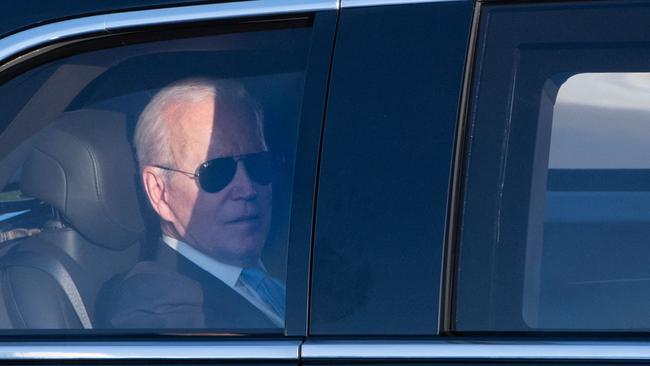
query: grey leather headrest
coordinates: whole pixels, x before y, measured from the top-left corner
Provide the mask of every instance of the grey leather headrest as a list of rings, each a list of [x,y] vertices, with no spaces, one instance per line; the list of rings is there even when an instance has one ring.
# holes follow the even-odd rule
[[[114,249],[124,249],[140,239],[145,229],[136,191],[137,178],[135,164],[127,135],[127,124],[124,116],[118,113],[94,110],[81,110],[65,113],[50,125],[37,136],[31,153],[23,166],[21,189],[25,194],[42,200],[54,206],[72,226],[90,241],[101,246]]]

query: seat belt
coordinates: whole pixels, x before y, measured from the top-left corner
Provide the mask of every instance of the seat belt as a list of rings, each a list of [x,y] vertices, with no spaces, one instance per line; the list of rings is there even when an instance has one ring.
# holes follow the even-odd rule
[[[38,269],[50,275],[59,285],[63,290],[71,304],[75,313],[80,321],[83,329],[92,329],[93,327],[81,295],[74,281],[65,267],[60,261],[52,257],[29,251],[11,250],[4,258],[0,259],[0,269],[5,269],[11,267],[29,267]]]

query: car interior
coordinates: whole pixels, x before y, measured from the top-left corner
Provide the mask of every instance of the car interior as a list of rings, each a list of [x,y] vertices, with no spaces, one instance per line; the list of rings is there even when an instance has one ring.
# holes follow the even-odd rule
[[[139,252],[138,247],[144,237],[144,224],[136,193],[134,181],[136,169],[126,135],[126,119],[117,113],[95,110],[79,110],[65,113],[38,134],[22,167],[20,189],[23,194],[48,205],[52,216],[36,232],[5,247],[1,267],[3,271],[2,285],[6,317],[1,317],[11,322],[4,327],[23,328],[93,328],[99,288],[117,273],[125,271],[137,261]]]
[[[286,252],[292,163],[304,80],[303,59],[294,57],[296,50],[251,50],[236,42],[238,35],[219,35],[221,43],[191,40],[167,41],[164,46],[154,43],[134,45],[133,49],[101,50],[52,62],[25,74],[3,86],[0,93],[10,95],[12,89],[20,91],[10,97],[21,101],[22,109],[2,111],[0,125],[6,126],[0,137],[0,289],[0,329],[81,329],[102,328],[107,326],[102,317],[112,281],[148,255],[147,240],[158,240],[157,219],[143,198],[131,141],[138,115],[156,90],[180,78],[199,75],[215,78],[238,78],[264,106],[268,142],[271,148],[288,157],[287,169],[279,175],[277,185],[287,189],[274,189],[274,206],[270,238],[265,247],[272,272],[282,279],[286,270]],[[274,53],[273,62],[264,61],[264,68],[260,69],[265,53]],[[179,64],[194,65],[187,68],[178,68]],[[248,42],[256,36],[248,34]]]

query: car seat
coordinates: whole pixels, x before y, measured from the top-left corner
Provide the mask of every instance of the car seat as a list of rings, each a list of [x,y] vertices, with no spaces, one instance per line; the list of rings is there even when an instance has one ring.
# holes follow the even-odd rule
[[[9,327],[27,329],[67,329],[96,327],[98,294],[103,285],[116,275],[129,269],[138,259],[140,243],[144,235],[145,228],[136,190],[137,185],[136,168],[127,133],[127,122],[122,114],[108,111],[90,110],[80,110],[65,113],[37,135],[30,154],[22,168],[21,189],[24,194],[41,200],[49,204],[60,218],[37,230],[38,234],[12,242],[10,250],[0,260],[0,283]]]

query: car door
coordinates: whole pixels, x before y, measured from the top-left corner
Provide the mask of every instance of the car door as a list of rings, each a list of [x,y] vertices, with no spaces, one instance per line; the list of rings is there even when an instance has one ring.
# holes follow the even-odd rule
[[[64,15],[44,12],[47,23],[24,26],[0,39],[0,69],[2,170],[1,269],[3,276],[0,331],[5,342],[0,345],[0,357],[9,362],[140,362],[204,362],[298,364],[300,343],[307,330],[307,297],[313,201],[327,83],[337,17],[336,1],[280,2],[261,0],[117,11],[113,8],[95,9],[104,13],[83,15],[82,7]],[[133,145],[140,115],[153,96],[170,84],[198,79],[240,94],[253,106],[264,152],[273,153],[281,163],[263,183],[252,164],[245,156],[221,157],[232,160],[252,175],[243,179],[264,187],[271,209],[257,214],[270,222],[258,244],[263,269],[286,287],[286,316],[264,326],[239,326],[237,306],[216,309],[217,322],[211,323],[208,316],[184,318],[186,306],[205,306],[212,296],[218,305],[235,296],[242,307],[260,310],[259,301],[248,302],[228,291],[214,295],[223,282],[211,287],[198,280],[184,281],[173,276],[127,291],[112,286],[130,278],[137,263],[151,263],[152,245],[161,244],[161,220],[143,184],[144,164]],[[148,292],[153,306],[121,318],[119,301],[112,300],[117,296],[128,302]],[[196,209],[201,202],[183,202],[195,205],[188,222],[210,221]],[[192,187],[205,190],[201,181]],[[227,185],[239,178],[230,176]],[[204,228],[214,230],[216,222]],[[156,294],[156,285],[165,291]]]

